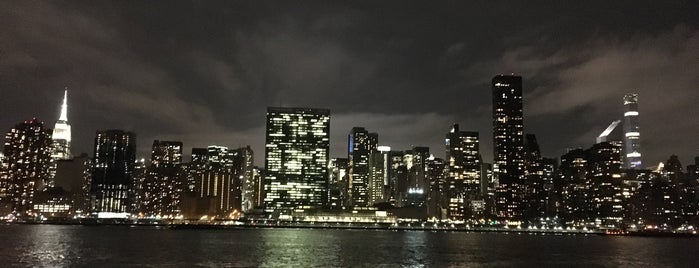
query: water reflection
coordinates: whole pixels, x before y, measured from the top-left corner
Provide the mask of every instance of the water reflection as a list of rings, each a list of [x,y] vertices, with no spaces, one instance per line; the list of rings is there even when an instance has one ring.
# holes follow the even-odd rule
[[[31,226],[28,231],[26,240],[24,240],[23,246],[17,249],[19,254],[19,259],[21,263],[31,266],[64,266],[69,260],[78,257],[74,253],[74,246],[80,246],[69,233],[63,232],[59,226]]]

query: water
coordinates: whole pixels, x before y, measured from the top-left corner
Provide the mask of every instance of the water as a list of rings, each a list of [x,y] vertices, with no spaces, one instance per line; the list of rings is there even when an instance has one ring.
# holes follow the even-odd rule
[[[414,231],[302,229],[185,230],[177,230],[153,227],[104,226],[11,225],[0,225],[0,266],[118,267],[129,266],[154,267],[345,267],[409,267],[558,266],[591,267],[609,266],[650,267],[699,267],[699,238],[665,238],[537,235],[522,234],[432,232]]]

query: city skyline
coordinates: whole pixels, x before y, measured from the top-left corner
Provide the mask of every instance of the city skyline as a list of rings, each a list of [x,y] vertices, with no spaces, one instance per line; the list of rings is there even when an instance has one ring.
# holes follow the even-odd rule
[[[141,140],[182,140],[185,149],[218,145],[238,147],[250,144],[256,153],[264,150],[264,109],[269,106],[316,107],[331,109],[330,158],[346,155],[345,137],[352,126],[362,126],[380,134],[380,144],[403,150],[422,145],[434,149],[443,147],[443,129],[457,122],[464,129],[479,131],[484,163],[492,159],[492,146],[489,78],[498,73],[523,75],[525,133],[537,134],[543,156],[556,157],[565,153],[565,148],[587,148],[610,121],[621,120],[624,109],[619,100],[627,93],[638,93],[644,167],[653,166],[675,153],[685,162],[698,154],[693,135],[699,128],[692,120],[675,120],[678,116],[695,113],[690,90],[695,85],[699,42],[696,17],[691,14],[691,3],[678,3],[624,6],[634,12],[613,12],[616,3],[600,3],[572,8],[566,3],[539,10],[496,3],[488,6],[432,6],[346,3],[329,6],[311,3],[303,7],[228,3],[217,12],[212,8],[173,3],[154,20],[146,20],[145,11],[163,7],[112,4],[108,6],[24,2],[2,4],[0,43],[5,60],[0,62],[3,114],[0,125],[6,128],[34,116],[51,125],[56,119],[61,90],[68,86],[74,155],[84,152],[91,153],[91,134],[100,129],[122,129],[136,132]],[[137,156],[148,157],[150,149],[148,142],[140,142]],[[512,18],[494,22],[486,19],[499,14]],[[191,11],[191,18],[173,17],[183,10]],[[582,13],[603,10],[595,19]]]

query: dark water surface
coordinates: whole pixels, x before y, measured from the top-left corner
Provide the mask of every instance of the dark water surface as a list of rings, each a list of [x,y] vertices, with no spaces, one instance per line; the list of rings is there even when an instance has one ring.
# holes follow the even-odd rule
[[[601,266],[620,267],[699,267],[699,238],[663,238],[541,235],[517,234],[431,232],[411,231],[303,229],[182,230],[153,227],[25,225],[0,225],[0,266],[101,267],[143,266],[148,267],[258,267],[452,267],[513,266],[596,267]]]

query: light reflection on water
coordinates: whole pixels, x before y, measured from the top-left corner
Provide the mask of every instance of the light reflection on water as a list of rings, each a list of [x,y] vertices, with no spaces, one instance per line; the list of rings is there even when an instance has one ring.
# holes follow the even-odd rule
[[[580,236],[554,236],[514,234],[464,233],[408,231],[301,229],[184,230],[148,227],[102,226],[0,225],[0,266],[36,266],[63,267],[78,266],[101,267],[109,266],[190,267],[358,267],[476,267],[523,266],[571,266],[575,267],[608,266],[656,267],[663,266],[695,266],[699,259],[695,254],[699,249],[699,239]]]

